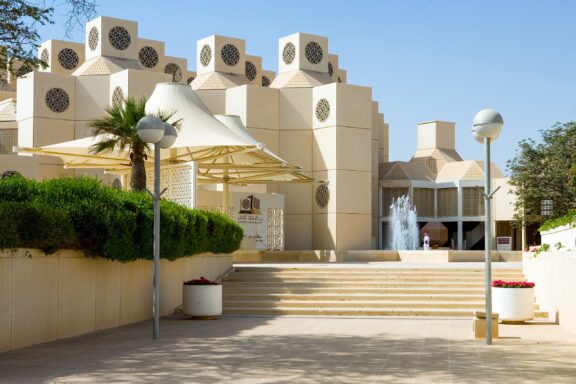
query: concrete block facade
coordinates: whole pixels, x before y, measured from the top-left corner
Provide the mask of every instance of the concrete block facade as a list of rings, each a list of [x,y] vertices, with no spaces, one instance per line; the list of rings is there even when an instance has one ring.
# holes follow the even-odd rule
[[[279,39],[279,74],[266,69],[261,57],[247,54],[247,43],[241,39],[216,34],[197,41],[196,70],[189,69],[187,59],[165,55],[165,42],[138,36],[138,22],[106,17],[99,17],[87,23],[84,45],[52,39],[40,45],[38,54],[49,66],[19,78],[17,100],[18,146],[37,147],[90,136],[89,122],[104,115],[106,106],[122,103],[127,97],[149,97],[158,83],[171,81],[190,85],[212,114],[238,115],[253,137],[287,161],[301,167],[303,172],[329,183],[321,185],[315,184],[248,186],[244,190],[275,192],[285,194],[285,249],[326,249],[330,250],[369,249],[375,246],[377,209],[376,191],[379,162],[387,158],[387,129],[377,103],[373,101],[371,88],[347,84],[345,70],[339,67],[339,57],[330,52],[327,37],[298,33]],[[40,178],[88,172],[64,170],[57,158],[28,158],[26,164],[35,163],[33,177]],[[17,168],[18,158],[13,157],[12,165],[0,159],[0,168]],[[67,61],[58,60],[60,53],[66,49]]]

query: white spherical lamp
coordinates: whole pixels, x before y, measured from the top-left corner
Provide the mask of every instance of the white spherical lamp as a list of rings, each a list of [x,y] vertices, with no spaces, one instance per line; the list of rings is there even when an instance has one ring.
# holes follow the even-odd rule
[[[147,115],[139,120],[136,126],[137,132],[141,140],[147,143],[156,143],[161,140],[164,135],[165,128],[162,120],[155,116]]]
[[[485,138],[491,139],[491,141],[495,140],[499,135],[503,126],[503,119],[501,115],[497,112],[491,109],[484,109],[477,113],[473,120],[472,133],[476,140],[482,143]]]
[[[168,123],[164,122],[164,135],[161,140],[156,143],[158,144],[160,148],[165,149],[170,147],[173,145],[177,138],[177,133],[176,128],[172,125]]]

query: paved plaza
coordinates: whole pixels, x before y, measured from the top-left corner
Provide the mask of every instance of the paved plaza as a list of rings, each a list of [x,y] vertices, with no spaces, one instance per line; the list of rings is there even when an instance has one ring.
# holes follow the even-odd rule
[[[470,320],[430,319],[257,317],[226,317],[215,320],[189,320],[178,317],[161,319],[161,340],[151,341],[151,324],[146,322],[0,354],[0,383],[298,383],[539,383],[573,383],[576,376],[576,336],[553,324],[501,325],[501,338],[489,347],[471,338]]]

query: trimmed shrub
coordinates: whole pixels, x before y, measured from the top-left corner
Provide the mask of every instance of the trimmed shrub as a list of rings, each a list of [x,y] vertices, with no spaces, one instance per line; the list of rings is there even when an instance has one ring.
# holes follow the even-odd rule
[[[151,197],[144,193],[125,192],[106,186],[96,179],[86,178],[67,178],[36,182],[16,176],[0,180],[0,222],[5,223],[0,238],[0,248],[29,247],[40,248],[50,253],[58,248],[82,248],[87,254],[124,262],[140,259],[153,259],[153,202]],[[161,200],[161,257],[171,260],[204,252],[228,253],[238,249],[243,235],[241,227],[228,217],[216,213],[192,210],[170,201]]]

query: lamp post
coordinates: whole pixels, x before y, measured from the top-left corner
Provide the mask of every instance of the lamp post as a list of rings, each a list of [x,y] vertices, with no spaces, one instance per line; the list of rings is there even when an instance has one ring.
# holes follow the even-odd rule
[[[159,270],[160,248],[160,197],[164,191],[160,192],[160,149],[170,148],[174,143],[177,137],[176,129],[171,125],[164,122],[156,116],[148,115],[139,120],[136,127],[139,138],[144,142],[154,144],[154,192],[147,191],[152,195],[154,203],[153,214],[154,219],[153,230],[153,282],[152,303],[153,325],[153,339],[158,339],[159,335]]]
[[[501,115],[496,111],[489,109],[484,109],[476,114],[473,120],[472,134],[477,141],[485,144],[485,150],[486,156],[484,165],[485,169],[484,189],[483,194],[485,201],[485,288],[486,292],[485,296],[486,316],[486,345],[492,345],[492,326],[491,328],[492,312],[491,281],[491,262],[492,232],[491,227],[492,219],[490,202],[494,194],[498,189],[491,191],[490,158],[490,143],[496,139],[500,133],[503,125],[503,120]]]

